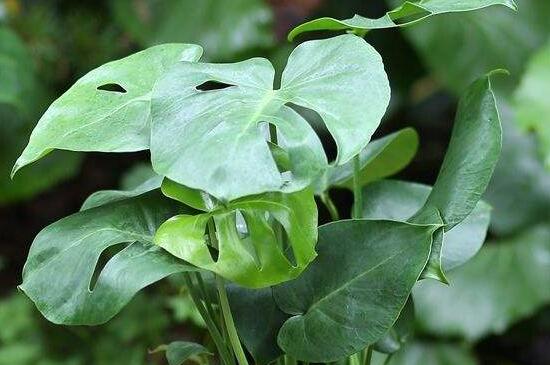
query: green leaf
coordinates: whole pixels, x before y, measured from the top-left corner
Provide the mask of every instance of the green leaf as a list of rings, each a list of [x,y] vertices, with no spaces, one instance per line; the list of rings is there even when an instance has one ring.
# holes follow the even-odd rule
[[[164,195],[170,198],[181,202],[198,210],[205,211],[211,211],[220,206],[217,200],[208,194],[202,191],[186,187],[171,180],[166,178],[163,179],[161,188]]]
[[[246,348],[252,355],[257,364],[268,364],[283,354],[277,343],[277,335],[279,330],[289,315],[281,311],[276,304],[272,292],[272,288],[254,289],[247,289],[233,284],[228,287],[228,295],[231,309],[240,338]]]
[[[364,196],[369,198],[364,201],[363,218],[378,220],[392,220],[406,222],[424,205],[432,189],[430,186],[415,183],[391,180],[384,180],[367,185],[363,190]],[[462,222],[449,231],[445,232],[444,244],[441,258],[443,270],[448,271],[460,266],[472,258],[480,249],[485,239],[491,216],[491,206],[480,200],[470,215]]]
[[[417,320],[422,330],[437,336],[454,337],[458,336],[474,342],[488,334],[500,334],[516,321],[525,318],[550,301],[550,287],[547,282],[550,275],[550,228],[546,226],[539,226],[508,240],[485,246],[470,262],[448,274],[452,284],[449,288],[432,281],[421,281],[414,289],[413,294]]]
[[[55,149],[80,151],[123,152],[143,150],[149,148],[151,91],[155,82],[170,66],[181,61],[197,61],[201,54],[200,46],[181,44],[167,44],[150,48],[117,61],[110,62],[90,72],[80,79],[66,92],[51,105],[39,121],[31,135],[29,143],[17,161],[13,169],[13,174],[23,167],[39,159]]]
[[[441,343],[427,343],[418,341],[414,341],[405,345],[403,349],[395,354],[385,365],[477,365],[478,363],[473,354],[465,347],[457,345]],[[374,365],[378,363],[373,362]]]
[[[433,188],[423,208],[411,219],[415,222],[426,223],[434,223],[431,217],[436,213],[440,216],[446,226],[444,230],[449,230],[464,220],[473,210],[481,198],[487,187],[499,158],[502,144],[502,129],[494,95],[491,87],[490,74],[473,83],[462,96],[459,103],[450,143],[438,176]]]
[[[519,8],[517,12],[499,6],[458,15],[450,14],[443,14],[409,28],[401,29],[405,34],[427,67],[441,84],[458,95],[481,74],[496,68],[504,68],[510,71],[511,77],[504,78],[495,82],[496,90],[507,93],[514,90],[532,53],[548,40],[550,25],[548,18],[550,11],[550,2],[537,0],[523,0],[518,2]],[[401,4],[401,0],[387,1],[391,5]],[[457,44],[462,45],[460,54],[457,54]],[[457,1],[446,1],[451,4]]]
[[[550,41],[546,46],[541,49],[531,60],[519,86],[514,95],[514,102],[517,115],[517,120],[522,128],[536,131],[540,142],[540,148],[546,168],[550,170],[550,106],[547,100],[547,97],[550,91]]]
[[[151,177],[133,189],[131,190],[106,190],[95,192],[86,199],[81,208],[81,211],[115,202],[120,201],[139,196],[146,193],[160,188],[163,177],[156,175]]]
[[[153,166],[158,173],[188,187],[205,191],[221,200],[228,201],[244,196],[271,191],[291,192],[300,190],[311,184],[325,169],[327,162],[319,139],[305,119],[287,105],[291,103],[318,111],[339,146],[337,164],[344,164],[365,147],[379,124],[389,102],[389,85],[379,54],[363,40],[353,35],[344,35],[335,38],[305,42],[292,52],[282,76],[280,89],[273,90],[274,69],[266,59],[256,58],[233,64],[208,64],[183,62],[172,68],[155,86],[152,104],[152,127],[151,150]],[[277,144],[287,152],[292,166],[289,172],[279,171],[266,140],[266,123],[274,125],[277,130]],[[217,90],[203,91],[196,88],[209,80],[230,86]]]
[[[288,354],[305,361],[318,362],[334,361],[355,353],[376,342],[391,328],[405,305],[412,287],[419,277],[428,259],[433,231],[438,227],[413,225],[399,222],[360,220],[349,220],[329,224],[319,228],[318,258],[297,279],[274,288],[275,299],[282,310],[294,316],[285,322],[278,335],[279,346]]]
[[[186,360],[199,355],[212,355],[212,353],[202,345],[195,343],[183,341],[175,341],[165,346],[161,346],[157,349],[152,352],[157,352],[165,349],[166,354],[166,358],[169,365],[180,365],[184,364]]]
[[[359,179],[362,186],[366,185],[374,181],[393,175],[401,170],[410,163],[417,151],[418,147],[418,135],[414,129],[410,128],[406,128],[379,139],[371,141],[360,153],[360,172]],[[340,166],[327,166],[327,170],[315,184],[317,194],[321,194],[329,188],[335,186],[353,188],[353,161]]]
[[[291,41],[298,35],[305,32],[324,30],[346,30],[351,31],[357,34],[364,34],[370,30],[375,29],[381,29],[407,26],[421,21],[438,14],[473,11],[495,5],[502,5],[514,10],[518,9],[513,0],[466,0],[458,1],[436,0],[422,0],[418,1],[404,1],[402,5],[387,13],[383,17],[376,19],[371,19],[356,15],[350,19],[340,20],[327,17],[316,19],[300,25],[292,30],[287,37]]]
[[[315,257],[315,244],[317,240],[317,212],[313,194],[307,190],[292,194],[273,193],[244,198],[206,213],[197,215],[178,215],[165,222],[156,233],[155,243],[174,255],[201,268],[214,272],[242,286],[254,288],[265,287],[296,278]],[[207,242],[205,235],[208,223],[213,218],[216,229],[217,246],[212,242]],[[279,226],[286,234],[287,239],[280,237],[275,226]],[[212,255],[210,249],[216,250],[217,254]],[[280,246],[287,244],[289,249]]]
[[[195,270],[190,265],[173,257],[151,243],[157,226],[178,212],[169,201],[162,200],[160,194],[153,192],[134,198],[79,212],[50,225],[41,231],[32,244],[23,272],[23,282],[20,287],[34,302],[43,315],[50,321],[60,324],[85,324],[90,325],[104,323],[114,316],[141,289],[171,274],[182,271]],[[92,285],[94,270],[102,252],[110,247],[122,244],[128,244],[107,262],[97,277],[97,281]]]
[[[274,44],[273,17],[270,7],[263,0],[233,0],[226,2],[221,7],[217,0],[186,1],[170,0],[155,1],[139,0],[118,0],[109,4],[113,12],[115,20],[138,42],[145,46],[170,42],[185,42],[204,45],[205,53],[205,59],[216,61],[232,59],[236,56],[250,50],[269,47]]]
[[[519,131],[508,108],[500,108],[503,110],[504,128],[502,157],[495,170],[494,176],[484,197],[494,208],[492,213],[491,230],[499,235],[506,235],[517,233],[529,226],[550,220],[550,175],[544,168],[538,156],[536,145],[533,139]]]
[[[413,333],[414,327],[414,305],[410,296],[405,306],[401,312],[396,322],[390,330],[388,330],[384,336],[374,344],[373,349],[378,352],[392,354],[400,350],[403,344],[407,342],[409,338]]]

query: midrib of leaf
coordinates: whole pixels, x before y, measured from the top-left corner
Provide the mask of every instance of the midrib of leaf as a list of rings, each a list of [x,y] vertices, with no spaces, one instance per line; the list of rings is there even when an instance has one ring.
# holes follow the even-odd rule
[[[330,298],[346,288],[353,283],[358,280],[371,273],[378,268],[383,265],[392,260],[399,255],[400,255],[405,251],[409,249],[409,247],[404,247],[404,248],[393,254],[380,262],[374,266],[356,276],[350,280],[345,282],[345,283],[333,291],[324,296],[311,305],[305,313],[301,314],[302,317],[314,310],[325,301],[330,299]],[[429,257],[429,253],[427,256]]]

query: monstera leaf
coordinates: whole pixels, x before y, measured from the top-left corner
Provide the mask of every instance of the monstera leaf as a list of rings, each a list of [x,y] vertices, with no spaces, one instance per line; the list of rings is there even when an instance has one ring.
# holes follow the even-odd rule
[[[150,102],[153,85],[168,68],[179,61],[197,61],[202,51],[199,46],[182,44],[168,44],[150,48],[117,61],[110,62],[90,72],[80,79],[66,92],[51,105],[39,121],[31,135],[29,143],[17,161],[12,173],[44,156],[54,149],[61,149],[77,151],[123,152],[143,150],[149,148],[150,128]]]
[[[317,210],[311,191],[305,190],[300,192],[289,194],[273,193],[249,197],[234,201],[226,206],[220,205],[205,213],[196,215],[178,215],[165,222],[156,233],[154,242],[174,255],[201,268],[212,271],[234,282],[247,287],[256,288],[269,286],[294,278],[300,274],[315,257],[315,244],[317,240]],[[207,242],[205,238],[208,223],[212,219],[216,227],[215,242]],[[272,226],[279,226],[286,234],[287,240],[276,232]],[[210,232],[212,238],[215,232]]]
[[[293,29],[288,36],[289,40],[294,39],[299,34],[310,31],[327,30],[350,30],[358,34],[364,34],[370,30],[397,27],[401,27],[413,24],[435,15],[447,13],[472,11],[495,5],[503,5],[516,10],[516,6],[513,0],[466,0],[458,1],[436,0],[420,0],[418,1],[406,1],[399,7],[387,13],[383,17],[376,19],[371,19],[356,15],[352,18],[343,20],[339,20],[327,17],[317,19],[303,24]]]
[[[332,223],[319,228],[318,258],[295,280],[285,283],[274,288],[275,299],[282,310],[293,315],[280,329],[278,337],[279,346],[288,354],[305,361],[318,362],[331,362],[358,352],[379,340],[393,325],[405,305],[409,294],[427,262],[434,232],[439,227],[414,225],[400,222],[361,220],[351,220]]]
[[[32,245],[23,272],[23,282],[20,287],[34,302],[43,315],[50,321],[60,324],[100,324],[112,318],[139,290],[171,274],[196,269],[171,255],[152,243],[156,228],[165,220],[182,210],[175,208],[173,203],[156,192],[151,192],[140,196],[85,210],[65,218],[47,227],[39,233]],[[103,252],[113,246],[123,248],[111,258],[102,269],[95,270],[98,274],[94,276],[94,270]]]
[[[282,76],[279,89],[274,89],[274,69],[267,60],[258,58],[232,64],[178,63],[155,84],[152,100],[152,121],[151,154],[153,166],[158,173],[186,186],[204,191],[223,201],[229,201],[243,196],[272,191],[292,192],[306,188],[326,167],[327,163],[320,141],[308,123],[290,107],[291,103],[315,110],[323,119],[338,146],[337,164],[344,164],[365,147],[379,124],[389,102],[389,85],[380,56],[373,48],[360,38],[352,35],[344,35],[335,38],[305,42],[292,51]],[[288,153],[290,169],[286,171],[279,170],[261,128],[269,124],[276,127],[276,137],[271,140]],[[207,82],[216,82],[221,89],[205,91],[200,87]]]
[[[362,187],[372,182],[397,173],[410,163],[417,151],[419,142],[418,135],[414,129],[410,128],[406,128],[381,138],[372,141],[363,149],[359,155],[360,165],[359,182]],[[353,162],[352,161],[340,166],[327,166],[327,169],[315,183],[315,189],[317,194],[321,194],[331,187],[345,187],[351,189],[353,188]]]

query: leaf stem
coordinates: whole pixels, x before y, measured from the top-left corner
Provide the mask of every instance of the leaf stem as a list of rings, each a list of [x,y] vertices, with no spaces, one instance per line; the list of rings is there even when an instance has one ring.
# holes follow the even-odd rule
[[[363,357],[364,355],[363,364],[361,365],[370,365],[372,360],[372,356],[373,350],[372,346],[370,346],[363,350]]]
[[[225,281],[221,276],[216,275],[216,284],[219,296],[222,313],[225,323],[228,336],[239,365],[248,365],[248,362],[240,341],[238,335],[233,319],[230,308],[225,287]]]
[[[189,273],[184,273],[184,278],[190,294],[193,301],[198,310],[205,322],[216,346],[223,363],[226,365],[234,365],[234,360],[228,350],[218,329],[213,320],[204,306]]]
[[[338,210],[334,203],[330,197],[329,193],[326,191],[321,194],[320,198],[323,203],[327,208],[331,217],[332,221],[336,221],[340,220],[340,218]]]
[[[354,203],[353,218],[358,219],[362,217],[363,201],[362,191],[361,186],[359,179],[360,171],[361,168],[360,163],[360,156],[358,153],[353,160],[353,183]]]

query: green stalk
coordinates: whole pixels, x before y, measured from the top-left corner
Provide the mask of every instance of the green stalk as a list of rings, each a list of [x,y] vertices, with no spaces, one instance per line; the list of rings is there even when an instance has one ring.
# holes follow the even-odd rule
[[[372,356],[373,350],[372,346],[370,346],[363,350],[364,358],[363,365],[370,365],[372,360]]]
[[[239,365],[248,365],[248,362],[240,341],[238,335],[231,312],[223,278],[217,275],[216,276],[216,284],[218,291],[222,313],[225,323],[228,336]]]
[[[354,201],[354,205],[353,218],[358,219],[362,218],[362,212],[363,202],[362,191],[359,179],[360,169],[360,156],[359,154],[354,157],[353,162],[353,185]]]
[[[340,220],[339,212],[334,203],[330,197],[329,193],[325,191],[320,197],[322,202],[326,206],[333,221],[337,221]]]
[[[193,301],[198,310],[205,322],[213,340],[218,350],[221,359],[224,365],[234,365],[234,360],[229,352],[217,327],[205,307],[204,307],[196,288],[193,283],[189,274],[190,273],[184,273],[184,278],[190,294]]]

